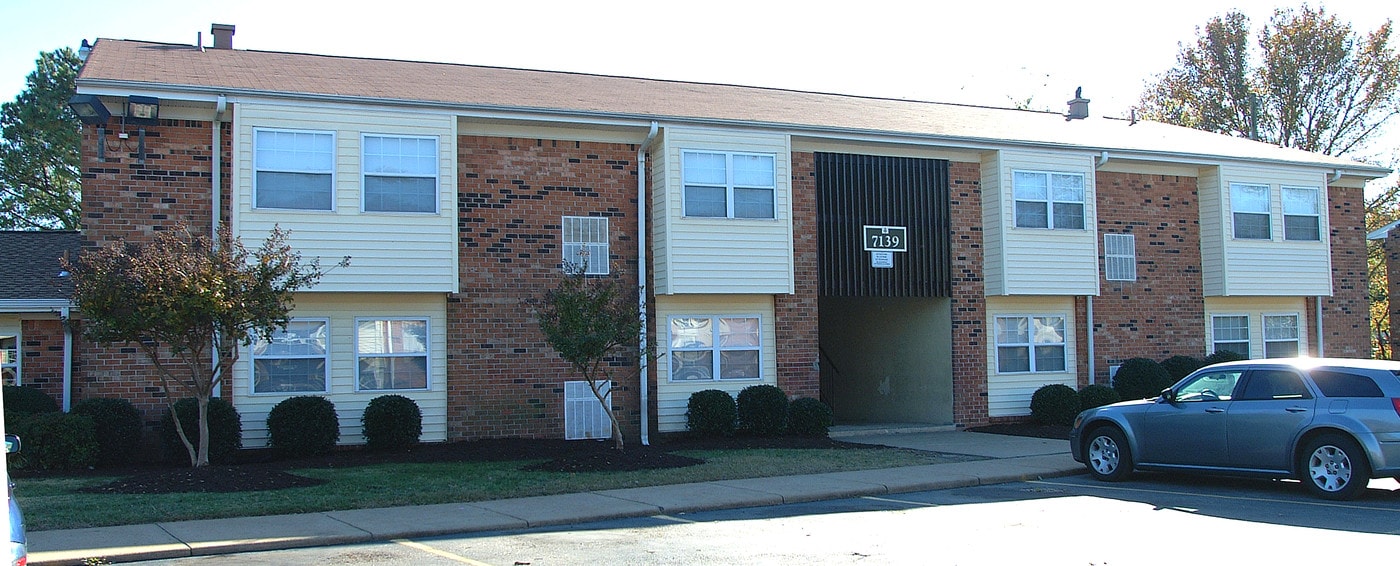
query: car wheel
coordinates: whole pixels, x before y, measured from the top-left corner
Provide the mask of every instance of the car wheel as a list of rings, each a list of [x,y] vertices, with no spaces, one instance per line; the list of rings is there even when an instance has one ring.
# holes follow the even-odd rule
[[[1126,478],[1132,471],[1133,464],[1130,451],[1122,432],[1111,426],[1098,427],[1087,437],[1088,441],[1085,446],[1085,463],[1092,475],[1097,479],[1103,481],[1120,481]]]
[[[1369,466],[1359,445],[1348,437],[1336,434],[1325,434],[1307,442],[1301,454],[1299,467],[1303,482],[1312,493],[1323,498],[1335,500],[1346,500],[1354,498],[1365,488],[1369,481]]]

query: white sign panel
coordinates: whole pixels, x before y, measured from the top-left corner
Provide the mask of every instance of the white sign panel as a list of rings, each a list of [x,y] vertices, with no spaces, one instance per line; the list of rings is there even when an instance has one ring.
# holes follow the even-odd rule
[[[871,251],[871,268],[894,268],[894,253],[890,251]]]

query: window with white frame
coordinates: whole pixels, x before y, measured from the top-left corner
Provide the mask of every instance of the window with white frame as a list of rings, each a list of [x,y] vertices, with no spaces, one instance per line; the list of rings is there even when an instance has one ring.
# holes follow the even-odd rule
[[[608,228],[608,219],[601,217],[588,217],[566,216],[562,218],[562,249],[564,269],[568,272],[582,267],[586,275],[607,275],[610,269],[610,256]]]
[[[1212,352],[1230,351],[1246,357],[1250,356],[1249,347],[1249,317],[1245,315],[1217,315],[1212,317]]]
[[[997,373],[1015,373],[1064,372],[1067,366],[1065,330],[1066,317],[1062,315],[1047,316],[999,316],[995,319],[997,362]]]
[[[1317,188],[1301,187],[1286,187],[1281,188],[1282,196],[1285,240],[1306,241],[1320,241],[1321,232],[1320,211],[1320,192]]]
[[[320,132],[254,129],[253,185],[255,208],[276,209],[333,210],[334,135],[329,132]]]
[[[295,319],[289,321],[285,329],[275,330],[269,340],[255,337],[252,350],[253,370],[252,394],[311,393],[327,391],[328,343],[328,322],[324,320]]]
[[[429,385],[429,328],[427,319],[356,319],[357,390],[380,390],[428,389]]]
[[[17,336],[0,336],[0,375],[3,385],[20,385],[19,374],[20,369],[18,343]]]
[[[1135,235],[1131,234],[1104,234],[1105,278],[1110,281],[1136,281]]]
[[[1231,208],[1233,213],[1234,239],[1253,239],[1268,240],[1272,238],[1271,227],[1270,187],[1266,185],[1237,183],[1230,183]]]
[[[1069,173],[1026,171],[1013,171],[1013,183],[1015,226],[1023,228],[1084,229],[1085,225],[1085,178],[1083,174]]]
[[[1264,352],[1266,358],[1286,358],[1297,357],[1300,351],[1299,315],[1295,314],[1263,315],[1264,333]]]
[[[760,354],[761,350],[760,318],[755,316],[676,316],[669,319],[669,339],[671,364],[670,381],[749,380],[758,380],[761,376]]]
[[[433,137],[392,136],[367,134],[362,137],[363,211],[370,212],[436,213],[438,205],[438,139]]]
[[[683,216],[691,217],[774,219],[776,207],[776,159],[774,155],[724,152],[682,151]]]

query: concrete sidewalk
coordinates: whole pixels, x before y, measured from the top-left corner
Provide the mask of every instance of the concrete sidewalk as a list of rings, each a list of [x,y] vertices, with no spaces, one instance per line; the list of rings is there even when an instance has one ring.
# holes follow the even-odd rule
[[[1067,441],[952,431],[898,433],[887,430],[849,430],[838,436],[840,440],[981,457],[988,459],[943,464],[808,475],[744,479],[623,489],[481,502],[385,508],[33,532],[29,533],[29,565],[81,564],[85,558],[98,557],[117,562],[328,545],[568,524],[601,520],[942,489],[1018,481],[1079,473],[1083,468],[1069,456]]]

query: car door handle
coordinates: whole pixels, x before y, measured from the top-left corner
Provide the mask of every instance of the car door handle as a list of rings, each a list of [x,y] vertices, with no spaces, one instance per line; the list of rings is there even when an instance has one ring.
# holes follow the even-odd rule
[[[1300,413],[1309,411],[1304,407],[1290,407],[1285,410],[1291,413]]]
[[[1205,409],[1205,412],[1210,413],[1221,413],[1225,412],[1225,408],[1215,407],[1212,407]]]

